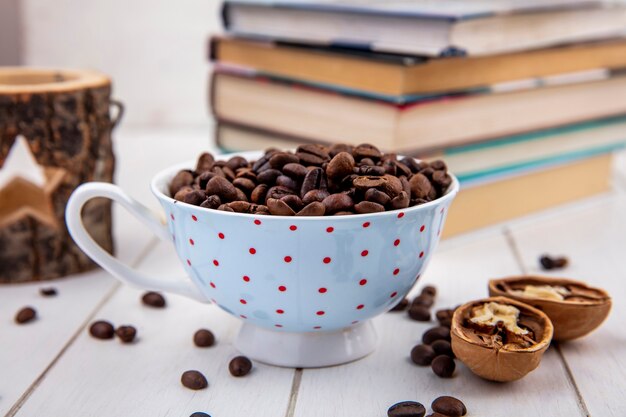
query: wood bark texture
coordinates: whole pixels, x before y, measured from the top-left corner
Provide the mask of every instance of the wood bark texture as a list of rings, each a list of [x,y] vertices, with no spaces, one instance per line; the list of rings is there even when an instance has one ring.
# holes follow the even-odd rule
[[[111,137],[110,98],[111,87],[109,78],[96,73],[77,71],[46,71],[13,68],[0,70],[0,170],[18,134],[24,135],[39,166],[62,168],[65,172],[62,183],[49,195],[55,222],[54,227],[29,214],[0,218],[0,283],[12,283],[51,279],[90,270],[96,265],[75,245],[66,228],[64,218],[65,206],[70,195],[77,186],[88,181],[113,182],[114,160]],[[109,252],[113,252],[111,205],[109,200],[99,199],[88,202],[83,211],[84,223],[94,239]],[[8,205],[11,201],[0,201],[0,205]]]

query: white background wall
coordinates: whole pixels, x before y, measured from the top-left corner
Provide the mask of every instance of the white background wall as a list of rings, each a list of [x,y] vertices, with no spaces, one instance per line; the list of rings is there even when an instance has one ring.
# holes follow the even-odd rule
[[[210,34],[221,31],[219,16],[221,1],[215,0],[20,0],[21,28],[21,62],[26,65],[83,67],[97,69],[111,75],[114,81],[114,96],[126,104],[125,126],[147,125],[154,126],[191,125],[204,126],[210,123],[207,100],[209,65],[207,58],[207,42]]]

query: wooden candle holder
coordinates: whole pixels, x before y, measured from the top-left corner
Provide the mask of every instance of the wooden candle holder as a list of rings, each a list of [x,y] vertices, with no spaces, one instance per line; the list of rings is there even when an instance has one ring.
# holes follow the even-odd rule
[[[35,184],[17,176],[0,187],[0,283],[9,283],[51,279],[92,269],[96,266],[74,243],[67,231],[64,218],[65,206],[72,191],[82,183],[90,181],[112,182],[114,169],[111,130],[118,123],[123,109],[120,104],[110,99],[111,83],[109,78],[96,72],[76,70],[53,70],[18,68],[0,68],[0,173],[4,167],[6,158],[13,147],[18,145],[17,137],[25,137],[29,149],[45,176],[45,184]],[[106,200],[95,200],[87,204],[83,212],[84,220],[92,236],[103,248],[113,253],[111,202]],[[112,121],[110,114],[110,105],[117,105],[117,114]]]

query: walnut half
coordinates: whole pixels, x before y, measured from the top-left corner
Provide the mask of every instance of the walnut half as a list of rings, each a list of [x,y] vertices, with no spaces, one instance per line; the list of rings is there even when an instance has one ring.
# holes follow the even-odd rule
[[[451,334],[452,348],[456,357],[464,363],[475,374],[489,380],[504,382],[520,379],[539,365],[542,356],[548,347],[552,338],[553,330],[552,324],[546,314],[526,304],[504,297],[492,297],[467,303],[457,308],[452,319]]]
[[[599,288],[593,288],[582,282],[563,278],[556,278],[541,276],[517,276],[508,278],[489,280],[489,296],[504,296],[531,305],[547,314],[554,326],[554,340],[565,341],[581,337],[596,329],[607,318],[612,304],[611,299],[607,292]]]

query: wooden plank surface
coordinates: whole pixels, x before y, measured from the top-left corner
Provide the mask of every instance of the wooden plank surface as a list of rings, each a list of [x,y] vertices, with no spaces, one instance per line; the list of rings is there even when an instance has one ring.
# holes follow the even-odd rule
[[[560,348],[570,369],[590,414],[594,416],[622,416],[626,415],[626,338],[624,330],[626,282],[626,195],[618,199],[614,199],[582,211],[540,220],[528,225],[512,228],[512,234],[517,244],[525,270],[529,273],[539,273],[537,259],[542,253],[563,254],[570,258],[570,266],[563,270],[552,272],[548,275],[569,277],[585,281],[592,285],[606,289],[614,297],[613,309],[607,321],[595,332],[585,338],[560,344]]]
[[[576,393],[556,352],[550,348],[537,370],[518,382],[506,384],[490,383],[475,376],[457,360],[457,374],[451,379],[441,379],[434,375],[429,367],[417,367],[410,362],[409,353],[412,347],[420,341],[421,334],[435,323],[426,324],[409,320],[404,313],[388,313],[376,321],[380,339],[379,349],[367,358],[345,366],[313,370],[304,370],[294,414],[298,417],[329,416],[343,416],[376,417],[385,415],[388,407],[398,401],[415,400],[429,407],[432,400],[441,395],[452,395],[464,400],[471,416],[582,416],[577,404]],[[439,248],[423,278],[422,285],[430,282],[440,290],[434,309],[451,307],[468,300],[485,297],[487,293],[487,280],[491,277],[519,273],[519,268],[503,234],[493,234],[474,241],[467,236],[446,242]]]
[[[150,416],[187,416],[196,411],[203,411],[215,416],[283,416],[287,410],[294,373],[292,369],[280,368],[256,364],[251,374],[242,378],[232,377],[227,370],[228,361],[238,353],[232,345],[232,339],[238,329],[238,321],[213,306],[174,296],[167,296],[168,307],[164,309],[151,309],[140,304],[140,291],[124,286],[97,312],[95,319],[106,319],[117,325],[131,324],[137,327],[139,340],[132,345],[123,345],[116,340],[108,341],[96,340],[83,331],[20,410],[16,416]],[[142,263],[146,271],[157,275],[184,274],[169,243],[159,245]],[[180,382],[181,373],[190,369],[200,370],[209,380],[209,389],[192,391],[183,387]],[[214,347],[202,349],[194,346],[191,339],[198,328],[210,328],[218,340]]]

